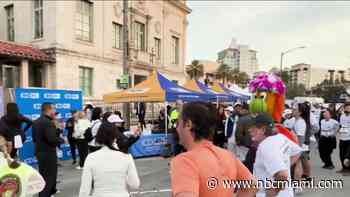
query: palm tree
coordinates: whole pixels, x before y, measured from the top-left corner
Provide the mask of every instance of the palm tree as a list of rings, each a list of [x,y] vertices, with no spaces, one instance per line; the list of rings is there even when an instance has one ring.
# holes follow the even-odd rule
[[[231,69],[227,64],[221,64],[218,68],[216,73],[216,77],[217,79],[221,79],[224,84],[229,80]]]
[[[245,88],[247,85],[250,79],[248,74],[244,72],[239,72],[238,77],[238,82],[241,86],[241,87]]]
[[[200,64],[198,60],[193,60],[191,64],[186,67],[186,73],[191,77],[189,78],[194,79],[196,80],[201,77],[203,77],[204,73],[204,69],[202,64]]]

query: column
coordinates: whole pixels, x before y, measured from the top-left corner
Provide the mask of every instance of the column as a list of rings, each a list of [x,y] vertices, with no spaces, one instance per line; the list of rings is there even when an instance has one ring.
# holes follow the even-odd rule
[[[24,60],[21,61],[20,70],[20,87],[25,88],[29,87],[29,61],[24,59]]]

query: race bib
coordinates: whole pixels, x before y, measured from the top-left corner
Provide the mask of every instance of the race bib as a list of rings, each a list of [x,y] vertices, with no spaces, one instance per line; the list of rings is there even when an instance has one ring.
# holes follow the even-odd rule
[[[23,147],[22,137],[20,135],[16,135],[14,138],[14,148],[18,149]]]

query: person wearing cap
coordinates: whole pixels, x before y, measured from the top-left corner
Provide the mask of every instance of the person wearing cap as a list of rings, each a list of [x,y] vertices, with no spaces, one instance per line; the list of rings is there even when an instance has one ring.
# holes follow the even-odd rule
[[[269,180],[282,181],[291,181],[290,167],[297,161],[302,150],[301,147],[294,143],[285,136],[276,132],[272,118],[266,113],[260,113],[253,117],[251,124],[249,127],[249,131],[252,138],[252,141],[258,144],[254,166],[254,175],[259,180],[265,181]],[[293,188],[288,187],[288,185],[277,184],[272,188],[261,188],[256,195],[256,197],[274,196],[283,197],[294,197]]]
[[[295,118],[293,116],[293,111],[290,109],[286,109],[285,111],[284,109],[283,116],[282,114],[284,120],[283,122],[283,126],[290,130],[292,130],[294,126],[295,122]]]
[[[124,135],[126,134],[124,133],[119,130],[119,126],[124,122],[120,117],[120,116],[113,113],[107,117],[107,122],[114,124],[117,128],[117,143],[119,150],[125,153],[128,153],[128,149],[140,138],[140,134],[139,130],[135,131],[128,136]]]
[[[235,153],[236,149],[235,148],[235,138],[234,131],[236,128],[235,129],[235,124],[238,120],[238,117],[236,113],[234,113],[234,108],[231,106],[229,106],[224,109],[226,118],[225,123],[224,132],[227,143],[227,149],[233,153]]]

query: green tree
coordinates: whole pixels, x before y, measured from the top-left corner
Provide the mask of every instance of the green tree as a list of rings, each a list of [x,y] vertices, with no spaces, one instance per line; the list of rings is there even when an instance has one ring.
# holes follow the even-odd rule
[[[204,69],[202,64],[200,64],[198,60],[193,60],[191,64],[186,67],[186,73],[189,75],[191,79],[195,79],[196,80],[200,78],[201,77],[203,77],[204,73]]]
[[[242,87],[246,87],[247,84],[249,80],[249,78],[248,74],[244,72],[241,72],[237,69],[235,69],[230,71],[229,81],[230,81]]]
[[[287,88],[286,97],[288,99],[294,99],[296,97],[301,96],[305,96],[306,93],[306,89],[304,85],[302,84],[289,84],[285,87]]]
[[[291,79],[290,73],[287,71],[282,71],[281,79],[282,79],[286,86],[288,85]]]
[[[230,76],[231,68],[226,64],[221,64],[218,68],[216,74],[216,78],[222,80],[222,81],[225,85],[228,80]]]
[[[342,94],[346,94],[346,88],[344,84],[338,83],[331,84],[329,81],[330,80],[324,80],[324,81],[317,85],[315,86],[317,87],[312,88],[312,91],[313,95],[324,98],[326,100],[331,100],[338,99]]]

